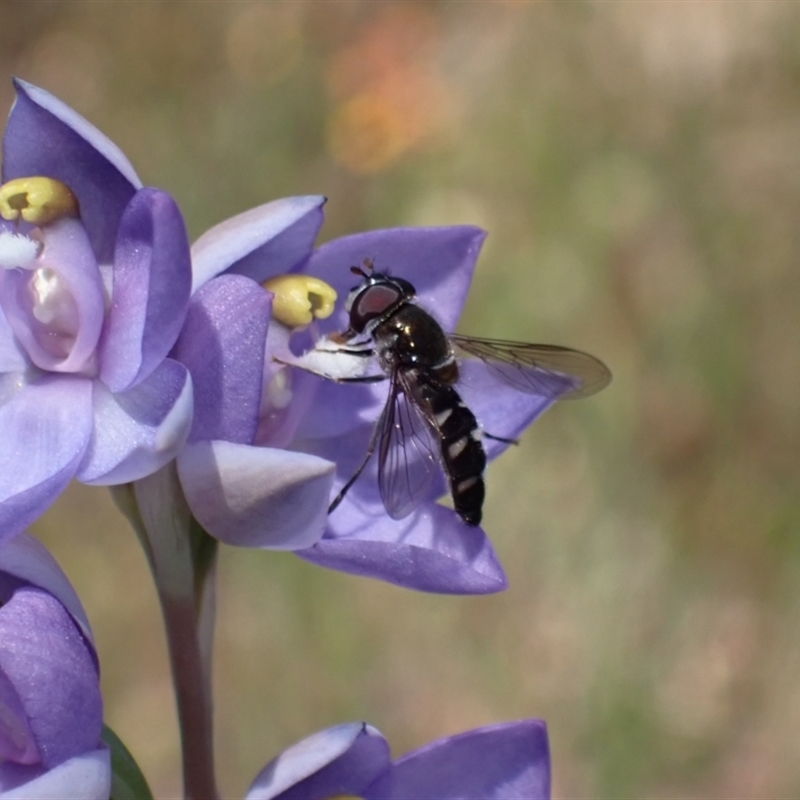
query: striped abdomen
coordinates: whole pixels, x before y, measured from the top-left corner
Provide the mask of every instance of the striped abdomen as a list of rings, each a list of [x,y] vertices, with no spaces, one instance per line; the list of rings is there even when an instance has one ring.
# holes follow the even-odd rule
[[[449,483],[456,513],[468,524],[475,526],[480,524],[485,493],[483,474],[486,464],[486,457],[477,420],[471,410],[464,404],[456,390],[452,386],[427,383],[419,385],[422,398],[430,413],[431,419],[439,433],[442,461]]]

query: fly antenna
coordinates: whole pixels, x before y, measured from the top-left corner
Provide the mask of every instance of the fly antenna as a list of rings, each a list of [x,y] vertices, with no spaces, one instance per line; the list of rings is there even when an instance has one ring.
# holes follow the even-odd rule
[[[351,266],[350,269],[351,273],[361,276],[365,279],[369,279],[374,272],[373,258],[366,257],[363,261],[363,268],[358,266]]]

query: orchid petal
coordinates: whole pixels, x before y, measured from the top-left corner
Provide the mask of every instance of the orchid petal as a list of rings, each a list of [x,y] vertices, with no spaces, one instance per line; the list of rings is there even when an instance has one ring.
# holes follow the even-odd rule
[[[357,503],[348,495],[338,508],[330,514],[327,534],[312,547],[295,553],[300,557],[315,564],[361,576],[375,578],[415,590],[451,594],[481,594],[497,592],[508,587],[505,575],[488,539],[480,528],[467,525],[451,510],[431,502],[424,503],[412,514],[401,520],[391,520],[381,506]]]
[[[0,664],[0,708],[2,712],[0,716],[0,766],[5,760],[25,765],[40,763],[41,759],[34,734],[31,728],[24,704],[14,684],[5,673]]]
[[[1,297],[6,318],[33,362],[43,370],[62,372],[77,372],[85,369],[93,357],[103,323],[105,301],[100,272],[83,225],[75,218],[62,218],[48,225],[44,237],[44,249],[35,264],[37,274],[51,273],[61,288],[57,292],[64,296],[72,307],[74,331],[63,331],[66,341],[64,346],[53,345],[55,330],[59,324],[59,319],[40,321],[37,317],[37,308],[31,306],[32,301],[31,292],[34,273],[27,269],[4,270],[0,276]]]
[[[25,357],[1,308],[0,310],[0,374],[14,372],[19,372],[25,369],[26,365]]]
[[[151,474],[174,458],[186,440],[191,426],[193,399],[191,379],[187,369],[176,361],[165,359],[147,379],[125,392],[113,394],[99,381],[94,382],[93,404],[94,412],[94,436],[77,474],[78,480],[95,485],[111,485],[133,481]]]
[[[399,759],[365,794],[371,800],[461,800],[466,797],[490,800],[550,800],[550,774],[549,751],[545,724],[539,720],[525,720],[484,727],[433,742]]]
[[[336,290],[340,297],[346,297],[354,283],[348,267],[362,265],[364,259],[371,259],[377,271],[390,273],[408,281],[416,288],[420,305],[430,312],[446,331],[453,331],[465,301],[475,263],[486,233],[472,225],[434,228],[400,228],[377,230],[339,238],[321,245],[303,268],[303,272],[322,278]],[[322,330],[345,330],[349,323],[343,303],[339,310],[321,325]]]
[[[27,534],[23,533],[0,545],[0,568],[3,572],[43,589],[54,596],[68,611],[80,628],[83,636],[92,644],[93,638],[85,612],[75,591],[67,578],[55,560],[41,543]]]
[[[23,586],[16,588],[0,609],[0,669],[14,685],[23,704],[43,765],[51,767],[98,746],[102,726],[102,706],[94,654],[67,611],[56,598],[38,587]]]
[[[294,436],[301,441],[321,438],[340,437],[364,426],[372,426],[376,423],[385,404],[389,387],[389,381],[358,384],[337,382],[307,373],[293,367],[290,379],[294,390],[295,383],[301,391],[314,392],[307,411],[298,422]]]
[[[304,452],[312,452],[316,455],[336,463],[337,469],[333,490],[337,494],[360,467],[366,455],[370,439],[374,430],[374,425],[364,425],[346,434],[336,437],[328,437],[304,442],[299,440],[294,444],[300,444]],[[372,456],[355,483],[349,488],[344,502],[352,504],[369,517],[387,516],[381,497],[378,475],[379,458],[376,454]],[[418,501],[432,501],[444,495],[447,488],[442,470],[438,469],[425,495],[417,496]],[[337,522],[337,510],[331,518],[330,529],[341,536],[345,530]],[[409,448],[408,458],[419,457],[419,452],[414,448]]]
[[[247,277],[224,275],[204,285],[192,298],[184,327],[171,355],[189,368],[195,389],[195,411],[190,440],[209,440],[218,439],[245,444],[251,444],[258,425],[264,363],[264,350],[271,310],[271,296]]]
[[[496,437],[515,439],[537,418],[554,404],[555,398],[521,392],[500,382],[485,363],[477,359],[469,359],[459,364],[460,379],[456,387],[463,401],[474,413],[482,430]],[[489,458],[493,458],[508,447],[507,443],[484,437],[483,444]],[[565,394],[570,387],[564,386]]]
[[[132,166],[119,149],[106,136],[64,103],[42,89],[19,79],[13,79],[17,95],[8,120],[3,141],[3,182],[18,177],[43,176],[54,178],[67,185],[78,198],[82,216],[99,262],[108,264],[112,258],[117,229],[125,207],[141,183]]]
[[[111,790],[111,773],[110,752],[105,748],[90,751],[74,757],[48,770],[38,767],[25,767],[8,762],[0,764],[0,800],[51,800],[55,798],[70,798],[70,800],[108,800]]]
[[[165,357],[176,341],[185,317],[191,280],[191,268],[188,242],[182,216],[173,199],[167,194],[147,187],[137,192],[127,207],[121,220],[114,262],[112,300],[103,334],[100,377],[113,392],[124,391],[147,377]]]
[[[75,473],[90,440],[92,425],[91,380],[58,374],[43,377],[18,389],[0,408],[0,464],[14,466],[0,470],[0,540],[20,532],[43,512],[64,488]]]
[[[269,448],[261,448],[221,441],[203,442],[187,444],[178,456],[178,471],[185,496],[194,516],[207,531],[220,540],[232,545],[292,550],[307,547],[323,534],[335,465],[315,456]]]
[[[246,794],[245,800],[323,800],[337,796],[363,796],[363,791],[390,764],[388,744],[378,731],[365,723],[349,723],[336,726],[316,733],[288,748],[261,771]]]
[[[192,246],[193,277],[192,292],[224,271],[246,275],[259,283],[271,276],[289,271],[309,254],[323,219],[321,210],[326,198],[318,196],[302,196],[279,199],[247,211],[223,222],[203,234]]]

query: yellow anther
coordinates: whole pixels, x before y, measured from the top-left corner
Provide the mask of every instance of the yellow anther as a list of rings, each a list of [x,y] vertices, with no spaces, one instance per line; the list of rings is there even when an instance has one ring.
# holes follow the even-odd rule
[[[336,291],[326,283],[312,276],[287,274],[277,276],[266,281],[261,286],[274,294],[272,313],[275,319],[290,328],[297,328],[310,324],[314,318],[325,319],[333,312],[337,296]]]
[[[45,177],[16,178],[0,186],[0,216],[7,220],[17,220],[21,217],[24,221],[39,225],[48,223],[65,216],[79,216],[78,201],[70,189],[64,184],[54,179]]]

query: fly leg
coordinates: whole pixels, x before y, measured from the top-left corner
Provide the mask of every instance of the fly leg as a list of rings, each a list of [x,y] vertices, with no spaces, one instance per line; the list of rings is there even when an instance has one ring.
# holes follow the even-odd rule
[[[337,376],[318,368],[312,364],[284,360],[273,356],[272,361],[278,364],[295,368],[337,383],[371,383],[380,382],[388,378],[385,374],[345,376]],[[365,358],[373,356],[373,350],[356,350],[342,349],[331,351],[325,351],[326,355],[333,355],[342,354]]]
[[[376,448],[384,423],[389,405],[387,404],[384,408],[378,421],[374,427],[368,444],[364,458],[354,473],[347,481],[329,506],[328,510],[328,514],[332,513],[344,498],[347,492],[352,486],[366,467]]]
[[[508,444],[515,445],[519,445],[519,440],[517,439],[496,436],[489,433],[482,431],[482,436],[486,438]]]

